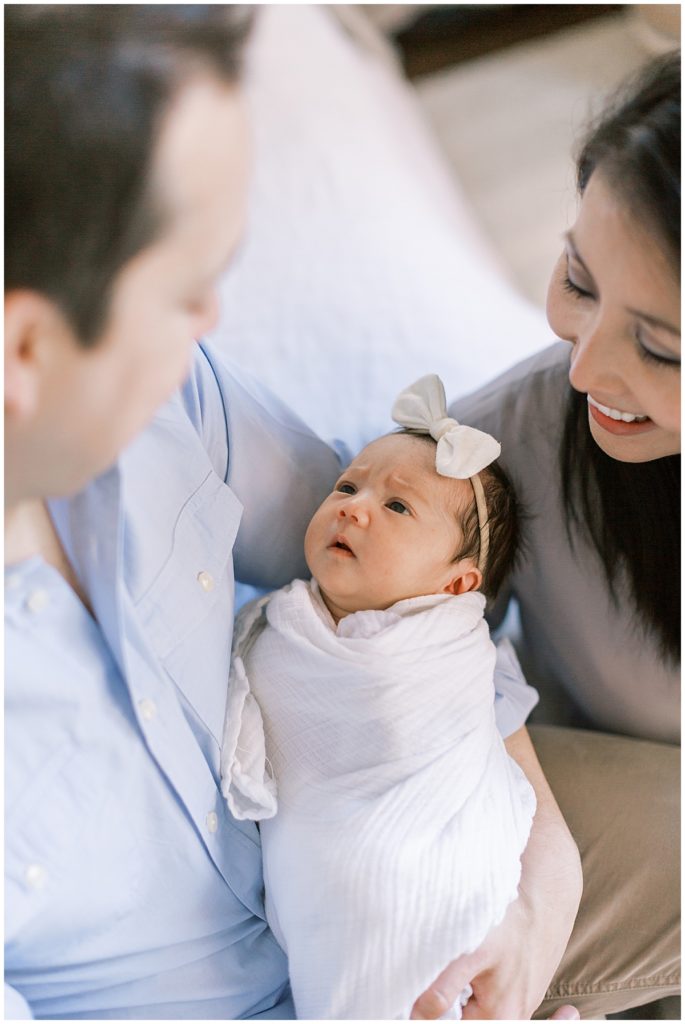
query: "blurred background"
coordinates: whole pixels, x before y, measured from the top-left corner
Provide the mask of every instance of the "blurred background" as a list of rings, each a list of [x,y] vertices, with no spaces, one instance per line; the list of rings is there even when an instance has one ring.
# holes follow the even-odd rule
[[[245,81],[254,146],[248,226],[242,246],[220,287],[221,318],[211,340],[294,408],[322,437],[342,439],[353,452],[393,426],[389,413],[396,393],[427,372],[440,374],[450,400],[473,390],[555,340],[543,313],[548,278],[561,250],[561,234],[573,223],[576,206],[573,153],[586,124],[620,82],[656,54],[678,44],[681,16],[678,5],[531,4],[289,4],[256,6],[258,15],[248,53]]]
[[[575,202],[573,170],[569,156],[579,132],[608,92],[645,61],[646,57],[680,44],[680,5],[642,4],[541,4],[423,5],[371,5],[365,13],[389,35],[401,56],[403,67],[417,90],[420,102],[488,238],[505,262],[517,287],[534,302],[543,304],[549,272],[559,251],[559,236],[572,219]]]

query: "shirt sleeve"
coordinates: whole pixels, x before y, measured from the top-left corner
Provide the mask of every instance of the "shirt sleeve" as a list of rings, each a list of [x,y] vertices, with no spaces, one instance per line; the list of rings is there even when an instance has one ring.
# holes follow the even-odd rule
[[[495,714],[497,726],[504,740],[525,725],[528,716],[539,700],[538,692],[526,682],[511,641],[505,637],[496,644],[497,654],[494,677],[495,693]]]
[[[187,412],[200,435],[217,474],[228,484],[243,506],[243,513],[234,549],[235,580],[257,587],[277,588],[298,577],[308,578],[309,574],[304,558],[303,543],[307,525],[316,508],[331,490],[349,454],[342,442],[325,443],[278,398],[208,345],[201,343],[192,373],[183,390],[183,400]]]
[[[28,1004],[24,998],[16,989],[5,983],[4,988],[4,1020],[25,1019],[33,1019],[33,1015]]]

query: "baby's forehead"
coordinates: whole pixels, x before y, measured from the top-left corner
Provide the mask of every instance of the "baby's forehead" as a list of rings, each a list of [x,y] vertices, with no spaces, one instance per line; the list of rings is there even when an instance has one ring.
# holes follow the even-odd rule
[[[439,475],[435,467],[436,445],[432,438],[421,435],[394,433],[376,439],[368,444],[351,463],[351,467],[364,472],[381,473],[389,478],[395,477],[424,492],[427,498],[442,499],[452,504],[457,503],[461,508],[471,495],[471,484],[466,480],[459,480]]]
[[[390,470],[400,466],[417,475],[437,475],[435,468],[435,459],[436,445],[429,436],[392,433],[373,440],[356,456],[352,463],[355,468],[368,469],[386,468]]]

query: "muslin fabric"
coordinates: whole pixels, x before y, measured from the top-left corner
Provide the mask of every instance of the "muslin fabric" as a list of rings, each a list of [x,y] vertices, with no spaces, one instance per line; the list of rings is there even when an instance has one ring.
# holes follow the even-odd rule
[[[334,623],[315,585],[299,580],[242,610],[236,628],[222,759],[223,791],[234,816],[261,819],[267,917],[287,955],[297,1017],[325,1019],[408,1019],[413,1002],[453,958],[476,948],[516,896],[522,855],[535,809],[534,791],[506,751],[495,725],[493,675],[495,652],[483,617],[484,599],[479,593],[422,597],[401,601],[385,611],[360,611]]]

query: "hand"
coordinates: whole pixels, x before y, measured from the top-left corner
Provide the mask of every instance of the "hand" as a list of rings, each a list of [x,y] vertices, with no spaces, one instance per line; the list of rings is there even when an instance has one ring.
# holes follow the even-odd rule
[[[502,923],[490,933],[482,945],[474,952],[454,960],[415,1003],[411,1015],[412,1019],[438,1019],[452,1007],[467,984],[472,984],[473,995],[462,1011],[462,1019],[528,1019],[543,999],[548,983],[556,967],[556,960],[550,967],[549,957],[544,954],[544,938],[534,950],[530,942],[530,923],[527,912],[520,897],[508,910]],[[579,1013],[573,1006],[565,1005],[556,1010],[549,1019],[579,1019]]]
[[[509,907],[502,922],[491,931],[477,950],[452,962],[414,1005],[411,1019],[438,1019],[451,1008],[467,984],[471,984],[474,993],[463,1010],[463,1019],[529,1019],[543,999],[568,943],[582,893],[582,873],[578,851],[545,779],[526,730],[521,729],[506,741],[507,750],[524,770],[536,792],[537,809],[530,837],[522,859],[522,872],[518,898]],[[579,1015],[573,1006],[562,1006],[549,1019],[578,1019]]]

